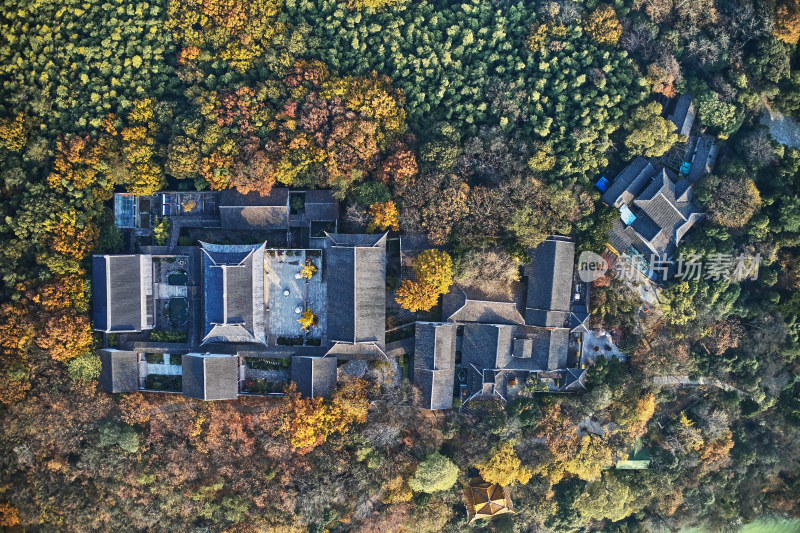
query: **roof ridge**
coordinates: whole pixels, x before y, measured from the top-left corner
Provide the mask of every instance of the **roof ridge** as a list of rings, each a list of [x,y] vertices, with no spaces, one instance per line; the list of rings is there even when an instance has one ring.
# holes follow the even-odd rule
[[[357,320],[358,314],[356,310],[359,300],[358,296],[357,253],[358,247],[353,247],[353,322],[353,344],[356,344],[358,338],[357,331]]]
[[[659,191],[659,195],[675,210],[684,221],[688,220],[687,219],[680,211],[675,204],[666,197],[663,193],[663,191]]]

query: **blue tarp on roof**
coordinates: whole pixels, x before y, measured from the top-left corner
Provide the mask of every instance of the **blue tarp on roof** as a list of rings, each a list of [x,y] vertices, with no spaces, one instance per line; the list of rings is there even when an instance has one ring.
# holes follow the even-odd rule
[[[604,177],[601,177],[596,184],[596,186],[601,192],[605,192],[607,189],[610,182]]]
[[[692,167],[692,166],[691,162],[683,162],[681,165],[680,169],[680,173],[684,175],[688,175]]]
[[[627,227],[630,225],[636,220],[636,216],[630,210],[627,205],[623,204],[619,209],[620,213],[620,217]]]

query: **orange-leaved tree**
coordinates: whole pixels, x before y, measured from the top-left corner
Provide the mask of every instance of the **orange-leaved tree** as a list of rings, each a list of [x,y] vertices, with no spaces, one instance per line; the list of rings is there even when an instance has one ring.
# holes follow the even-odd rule
[[[404,280],[397,292],[396,301],[403,307],[412,312],[420,310],[426,311],[435,306],[439,296],[448,292],[453,280],[453,265],[451,256],[446,252],[434,249],[429,249],[420,253],[413,261],[413,268],[416,275],[416,280]]]
[[[775,26],[772,34],[777,38],[789,44],[796,44],[800,38],[800,0],[784,0],[777,2],[775,9]]]
[[[367,396],[367,382],[357,379],[345,383],[335,392],[331,401],[327,403],[322,397],[308,398],[299,394],[294,383],[287,388],[288,405],[282,421],[281,433],[287,436],[294,448],[312,448],[325,442],[329,436],[336,432],[345,433],[352,424],[365,422],[369,403]]]
[[[430,286],[418,281],[410,280],[404,280],[396,292],[396,301],[405,309],[411,312],[416,312],[420,310],[427,311],[436,305],[439,294],[433,291]]]

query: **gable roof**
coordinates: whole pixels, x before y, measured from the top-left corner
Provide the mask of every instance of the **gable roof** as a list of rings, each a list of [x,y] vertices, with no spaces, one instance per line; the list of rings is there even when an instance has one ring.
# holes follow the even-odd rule
[[[184,396],[201,400],[228,400],[237,398],[239,391],[239,370],[238,357],[234,355],[214,354],[200,354],[195,353],[182,355],[182,379]]]
[[[464,299],[463,305],[453,312],[448,318],[448,320],[458,322],[475,322],[497,324],[523,324],[524,320],[514,302],[503,302],[480,300]]]
[[[692,164],[686,179],[691,183],[696,183],[703,175],[712,171],[715,163],[718,151],[714,138],[709,135],[703,135],[697,141],[691,162]]]
[[[113,349],[100,349],[98,353],[101,361],[101,370],[99,380],[99,386],[101,390],[111,393],[134,392],[139,390],[139,370],[138,355],[136,352]]]
[[[684,94],[677,98],[674,104],[673,112],[667,118],[676,125],[678,135],[687,136],[690,134],[695,117],[696,111],[692,102],[692,95]]]
[[[642,157],[637,157],[619,173],[611,185],[602,196],[603,201],[614,207],[619,208],[621,205],[629,203],[634,197],[638,195],[645,186],[649,178],[655,170],[648,160]]]
[[[327,239],[327,246],[325,250],[324,274],[327,285],[327,324],[328,338],[332,341],[352,344],[373,342],[382,347],[385,343],[386,261],[386,235],[351,235],[326,233]]]
[[[531,252],[531,264],[525,268],[528,279],[527,290],[525,323],[543,327],[565,327],[570,309],[575,249],[574,243],[561,237],[550,236]]]
[[[304,218],[310,221],[334,221],[338,220],[339,214],[339,202],[329,190],[309,190],[305,192],[305,199]]]
[[[292,381],[296,383],[298,391],[309,398],[320,396],[327,400],[331,399],[337,384],[337,357],[321,357],[297,356],[292,358]]]
[[[144,267],[147,266],[147,256],[137,255],[95,255],[92,260],[93,276],[93,321],[95,330],[110,332],[141,332],[146,321],[146,303],[143,284]]]
[[[415,327],[414,366],[414,382],[419,385],[422,391],[425,404],[430,410],[447,409],[452,409],[455,369],[456,336],[457,328],[456,324],[421,322],[417,322]]]
[[[213,342],[238,342],[266,344],[266,331],[264,308],[264,253],[265,243],[252,245],[217,245],[200,242],[203,253],[203,275],[205,327],[202,343]]]
[[[219,211],[222,229],[249,229],[253,228],[276,229],[289,229],[289,191],[285,187],[271,190],[270,195],[262,196],[256,192],[252,192],[245,194],[240,193],[234,189],[227,189],[220,193]]]

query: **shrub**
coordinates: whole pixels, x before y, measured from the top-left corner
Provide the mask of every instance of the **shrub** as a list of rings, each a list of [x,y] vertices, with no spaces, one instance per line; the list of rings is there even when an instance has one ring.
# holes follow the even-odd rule
[[[389,190],[383,183],[374,181],[367,181],[356,186],[353,190],[352,195],[355,202],[364,206],[370,206],[379,203],[383,203],[391,200],[391,194]]]
[[[154,364],[162,364],[163,362],[163,354],[157,353],[146,353],[145,356],[147,363]]]
[[[67,363],[69,373],[72,380],[86,382],[93,381],[99,377],[101,369],[101,362],[99,356],[92,352],[87,352],[75,358]]]
[[[420,492],[431,493],[450,489],[456,482],[458,478],[458,467],[448,458],[436,452],[429,456],[419,464],[413,476],[409,481],[409,487],[416,492]]]
[[[166,245],[169,235],[169,231],[171,223],[169,218],[163,216],[156,224],[153,228],[153,238],[156,244],[160,246]]]
[[[154,342],[177,343],[187,342],[188,336],[188,332],[181,330],[152,330],[150,333],[150,340]]]
[[[297,212],[304,209],[305,205],[305,200],[303,196],[297,195],[291,195],[290,205],[292,212]]]
[[[108,420],[102,424],[99,430],[99,444],[103,447],[108,447],[117,445],[125,451],[129,453],[137,453],[139,445],[139,436],[137,432],[133,427],[118,423],[112,420]]]

